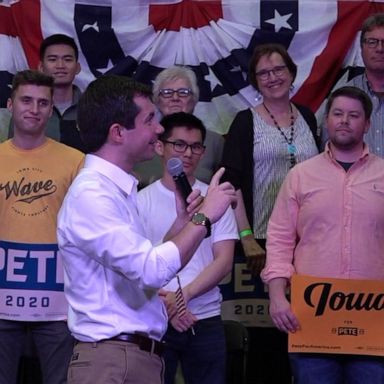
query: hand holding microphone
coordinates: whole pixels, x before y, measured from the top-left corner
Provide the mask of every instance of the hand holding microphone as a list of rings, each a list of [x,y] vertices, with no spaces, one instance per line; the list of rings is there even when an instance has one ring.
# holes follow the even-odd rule
[[[184,173],[182,161],[178,158],[170,158],[167,162],[167,168],[168,172],[173,178],[175,182],[177,188],[187,205],[188,205],[187,200],[188,196],[192,193],[192,189],[187,178],[186,174]]]
[[[220,183],[220,179],[224,173],[224,168],[220,168],[213,176],[210,183],[206,197],[204,199],[200,210],[210,219],[212,223],[216,222],[224,213],[231,203],[232,208],[236,208],[237,200],[235,190],[233,186],[228,182]],[[178,158],[170,158],[167,163],[167,170],[174,180],[177,188],[187,205],[188,212],[192,212],[188,206],[187,197],[191,194],[192,190],[186,175],[184,173],[182,161]],[[196,212],[196,204],[194,209]]]
[[[191,220],[194,213],[198,211],[201,206],[203,199],[198,189],[193,191],[183,170],[183,162],[178,158],[170,158],[167,163],[166,166],[168,172],[173,178],[176,185],[177,193],[175,193],[176,207],[177,216],[175,220],[164,239],[169,239],[176,235]],[[190,196],[189,200],[187,201],[188,196]]]

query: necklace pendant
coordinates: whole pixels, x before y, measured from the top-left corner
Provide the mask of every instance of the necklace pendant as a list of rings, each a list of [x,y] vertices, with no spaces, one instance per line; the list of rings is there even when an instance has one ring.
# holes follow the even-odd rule
[[[295,155],[296,153],[296,147],[295,145],[291,143],[292,144],[287,144],[288,149],[288,153],[291,155]]]

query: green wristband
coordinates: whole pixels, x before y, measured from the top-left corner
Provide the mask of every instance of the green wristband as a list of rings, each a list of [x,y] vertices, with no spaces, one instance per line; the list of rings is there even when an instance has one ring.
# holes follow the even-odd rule
[[[240,239],[241,238],[242,238],[249,235],[252,235],[253,233],[251,229],[245,229],[239,232]]]

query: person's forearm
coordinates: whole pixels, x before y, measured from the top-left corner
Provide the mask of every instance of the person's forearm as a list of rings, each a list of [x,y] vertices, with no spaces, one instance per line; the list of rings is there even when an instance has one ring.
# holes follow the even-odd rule
[[[205,217],[209,219],[210,223],[213,224],[221,218],[230,205],[235,203],[237,199],[233,186],[226,182],[219,184],[220,179],[224,172],[224,168],[220,168],[214,175],[211,180],[207,193],[199,210]],[[184,266],[191,258],[203,239],[207,234],[207,226],[195,224],[190,221],[185,226],[171,241],[173,241],[179,249],[180,255],[181,266]],[[194,211],[190,201],[186,211],[190,213]],[[193,200],[193,191],[189,198]]]
[[[198,277],[185,287],[183,289],[184,295],[187,302],[194,298],[199,296],[207,292],[219,284],[219,283],[230,271],[223,265],[213,265],[213,263],[207,267]]]
[[[207,230],[204,226],[196,225],[189,221],[180,232],[170,240],[176,245],[179,250],[180,255],[181,267],[185,266],[191,258],[206,235]]]
[[[265,255],[265,252],[259,244],[255,240],[254,234],[252,229],[249,223],[246,212],[243,197],[240,189],[236,191],[237,199],[237,205],[234,211],[237,225],[240,237],[240,240],[246,257],[250,256]]]
[[[237,201],[237,205],[234,211],[235,216],[238,229],[239,233],[240,232],[246,229],[253,229],[250,226],[247,216],[245,207],[242,193],[240,189],[236,190]]]
[[[183,288],[184,295],[187,302],[194,298],[199,296],[207,292],[217,286],[227,274],[232,270],[233,258],[234,240],[225,240],[220,242],[220,246],[222,250],[221,254],[217,257],[190,283]]]
[[[288,284],[288,280],[285,278],[275,278],[271,280],[270,280],[268,284],[270,300],[277,301],[281,300],[286,298],[286,288]]]
[[[185,226],[188,223],[189,219],[184,217],[182,218],[177,217],[176,219],[165,235],[163,239],[164,242],[173,239]]]

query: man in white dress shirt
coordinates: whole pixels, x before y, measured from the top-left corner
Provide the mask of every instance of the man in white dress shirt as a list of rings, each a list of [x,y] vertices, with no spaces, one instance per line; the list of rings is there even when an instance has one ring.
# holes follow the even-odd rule
[[[190,259],[209,229],[210,223],[215,223],[235,200],[235,191],[229,183],[218,184],[223,170],[219,170],[214,176],[203,201],[198,190],[190,193],[186,209],[182,197],[178,197],[178,217],[174,225],[184,227],[170,240],[154,247],[145,236],[136,206],[137,180],[131,173],[134,164],[153,157],[156,140],[164,130],[155,117],[155,108],[150,99],[151,94],[148,88],[130,79],[116,76],[106,76],[93,81],[88,87],[79,102],[78,123],[83,140],[90,154],[86,156],[85,165],[72,185],[66,197],[59,215],[58,224],[59,247],[62,253],[65,273],[65,291],[69,304],[68,326],[77,341],[68,373],[68,383],[97,384],[113,383],[161,384],[164,366],[161,356],[162,345],[160,341],[167,327],[167,314],[158,292]]]

